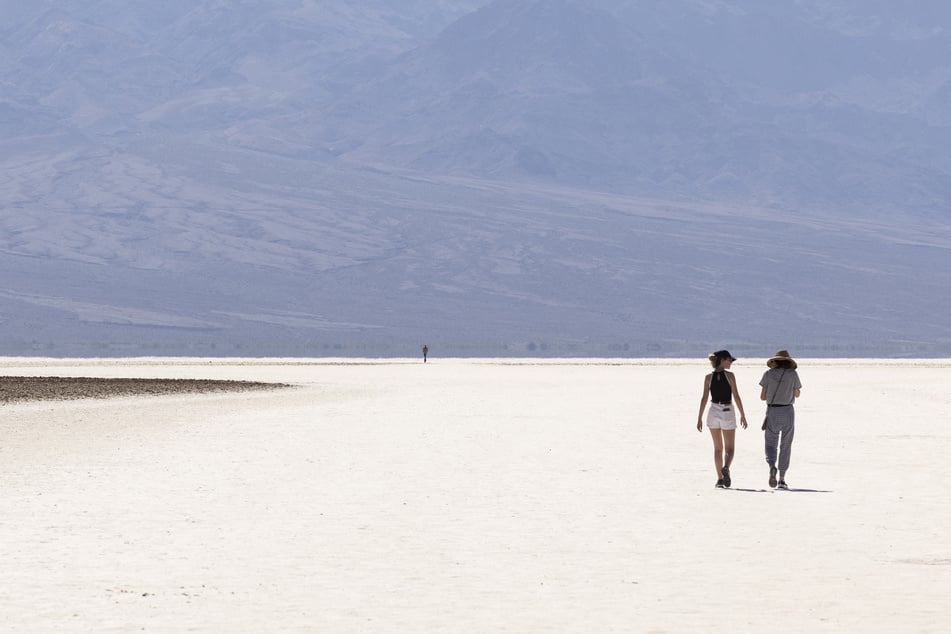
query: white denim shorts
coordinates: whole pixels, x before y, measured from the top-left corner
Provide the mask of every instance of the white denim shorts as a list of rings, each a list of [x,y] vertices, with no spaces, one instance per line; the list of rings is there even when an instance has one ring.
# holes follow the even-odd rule
[[[735,410],[733,405],[724,405],[716,403],[711,403],[708,411],[706,423],[709,429],[716,429],[733,430],[737,429],[737,423]]]

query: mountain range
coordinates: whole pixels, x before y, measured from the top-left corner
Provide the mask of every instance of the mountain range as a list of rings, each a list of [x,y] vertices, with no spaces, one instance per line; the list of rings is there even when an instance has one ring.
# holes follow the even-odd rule
[[[441,355],[692,356],[725,346],[738,355],[769,355],[778,347],[819,356],[949,356],[951,192],[951,7],[929,0],[906,6],[880,0],[504,0],[326,0],[175,0],[159,3],[0,0],[0,354],[386,356],[416,354],[424,343]]]

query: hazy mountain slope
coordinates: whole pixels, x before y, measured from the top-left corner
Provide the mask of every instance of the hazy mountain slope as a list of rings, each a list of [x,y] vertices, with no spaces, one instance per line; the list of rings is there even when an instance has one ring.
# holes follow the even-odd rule
[[[922,224],[856,226],[833,219],[793,213],[777,218],[774,211],[669,203],[562,188],[313,169],[312,163],[239,152],[218,155],[195,146],[178,170],[154,169],[147,147],[139,158],[87,157],[74,182],[63,176],[42,210],[25,203],[1,222],[6,349],[37,341],[41,350],[98,354],[135,349],[179,353],[186,351],[237,354],[413,353],[423,340],[444,354],[562,353],[579,354],[684,354],[713,340],[727,340],[738,350],[757,349],[779,339],[816,352],[931,352],[926,342],[947,342],[943,316],[951,306],[944,289],[951,280],[946,264],[951,235]],[[33,168],[23,182],[42,183],[46,176]],[[137,191],[136,207],[125,198]]]
[[[889,3],[606,0],[595,5],[567,0],[404,2],[171,2],[148,6],[114,2],[0,2],[0,352],[70,354],[414,354],[425,341],[439,354],[692,354],[725,344],[737,354],[763,354],[782,344],[814,354],[950,354],[945,318],[949,311],[948,110],[947,10],[935,2],[901,13]]]
[[[934,127],[934,102],[948,89],[951,36],[940,30],[913,40],[885,34],[850,34],[819,20],[822,4],[727,2],[713,4],[679,0],[663,3],[587,3],[571,0],[537,0],[533,2],[495,2],[453,24],[437,40],[400,58],[386,79],[370,85],[355,101],[344,101],[331,124],[338,127],[359,103],[380,104],[371,117],[378,124],[353,153],[362,160],[375,157],[428,170],[440,168],[499,177],[531,176],[589,187],[664,194],[672,192],[794,205],[829,205],[840,209],[934,207],[948,196],[947,127]],[[885,107],[885,100],[917,73],[928,75],[903,109]],[[891,20],[889,14],[866,19]]]
[[[168,2],[155,5],[132,5],[111,0],[50,2],[43,0],[29,5],[5,0],[0,9],[15,19],[0,26],[4,56],[0,68],[7,89],[3,98],[29,99],[52,109],[77,129],[99,133],[190,133],[198,128],[209,133],[226,129],[237,121],[272,117],[312,106],[316,101],[375,74],[383,60],[417,45],[416,36],[425,37],[474,5],[471,0],[437,3],[407,2],[397,5],[376,0],[357,2],[308,2],[276,0],[264,4],[253,2]],[[112,117],[113,130],[103,130],[97,126],[101,117]]]

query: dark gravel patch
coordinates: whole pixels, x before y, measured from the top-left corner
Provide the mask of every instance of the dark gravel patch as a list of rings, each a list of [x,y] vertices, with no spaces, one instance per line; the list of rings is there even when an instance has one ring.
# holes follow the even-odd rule
[[[104,378],[86,377],[32,377],[0,376],[0,403],[45,400],[101,399],[120,396],[163,395],[220,392],[240,392],[288,388],[289,384],[225,380],[193,379]]]

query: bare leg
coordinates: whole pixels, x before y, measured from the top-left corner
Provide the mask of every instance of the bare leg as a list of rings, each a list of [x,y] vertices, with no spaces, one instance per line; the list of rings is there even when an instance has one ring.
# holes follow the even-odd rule
[[[722,430],[724,455],[723,462],[724,466],[729,467],[731,466],[734,455],[735,437],[735,430]]]
[[[722,430],[715,428],[709,429],[713,440],[714,448],[714,459],[718,479],[722,479],[723,456],[724,446]]]

